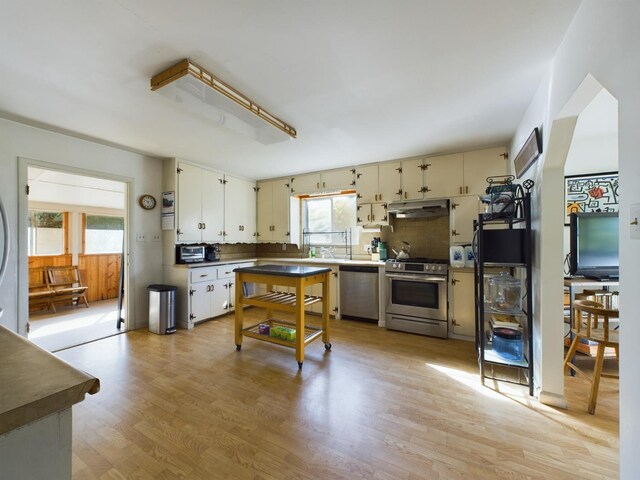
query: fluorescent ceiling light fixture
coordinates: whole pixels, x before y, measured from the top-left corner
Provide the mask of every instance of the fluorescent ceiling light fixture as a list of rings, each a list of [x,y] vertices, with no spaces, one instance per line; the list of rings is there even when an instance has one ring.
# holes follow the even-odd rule
[[[249,137],[264,144],[270,144],[297,137],[297,132],[294,128],[270,113],[250,99],[203,68],[188,59],[184,59],[173,66],[159,73],[151,78],[151,89],[160,93],[193,112],[220,126]]]

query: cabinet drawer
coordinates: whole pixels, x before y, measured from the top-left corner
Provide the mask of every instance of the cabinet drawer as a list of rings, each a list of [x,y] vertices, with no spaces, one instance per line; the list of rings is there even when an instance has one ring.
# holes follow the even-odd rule
[[[211,281],[216,279],[216,269],[219,267],[204,267],[200,268],[192,268],[190,271],[190,282],[194,283],[206,281]]]
[[[247,263],[242,263],[230,264],[217,267],[217,279],[224,279],[235,278],[235,274],[234,270],[237,268],[241,268],[245,267],[254,266],[255,264],[251,262]]]

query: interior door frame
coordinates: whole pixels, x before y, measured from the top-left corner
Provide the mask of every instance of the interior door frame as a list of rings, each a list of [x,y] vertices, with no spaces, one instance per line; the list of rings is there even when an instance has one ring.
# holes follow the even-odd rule
[[[132,216],[132,209],[135,204],[133,196],[134,188],[134,178],[116,175],[108,173],[23,157],[18,157],[18,290],[18,333],[26,338],[28,337],[29,308],[28,303],[28,197],[26,187],[28,183],[28,168],[33,167],[121,182],[125,184],[124,253],[124,283],[123,288],[125,292],[123,305],[124,309],[124,331],[128,331],[130,327],[130,312],[134,312],[134,300],[131,287],[129,258],[130,248],[134,239],[130,223]]]

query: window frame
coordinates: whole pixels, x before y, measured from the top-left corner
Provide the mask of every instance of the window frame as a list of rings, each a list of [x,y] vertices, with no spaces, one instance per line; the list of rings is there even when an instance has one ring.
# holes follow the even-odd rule
[[[80,254],[85,255],[109,255],[122,254],[122,249],[118,251],[108,252],[87,252],[86,238],[87,226],[87,216],[106,217],[110,217],[121,218],[123,222],[122,231],[124,241],[125,229],[125,216],[116,214],[89,213],[83,212],[81,215],[81,230],[82,234],[81,243],[81,250]]]

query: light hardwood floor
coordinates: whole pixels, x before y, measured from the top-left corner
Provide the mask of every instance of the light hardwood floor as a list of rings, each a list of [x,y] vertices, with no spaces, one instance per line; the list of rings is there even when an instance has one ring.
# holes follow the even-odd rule
[[[596,416],[586,414],[588,386],[578,379],[567,377],[569,410],[556,410],[539,404],[521,387],[500,385],[498,390],[480,386],[473,344],[388,331],[366,323],[331,320],[333,350],[327,353],[319,340],[307,346],[303,370],[298,371],[293,350],[247,338],[240,353],[234,349],[232,315],[164,337],[141,330],[59,352],[60,357],[101,379],[102,390],[74,407],[73,460],[74,478],[241,479],[606,479],[618,478],[618,381],[603,378]],[[246,319],[263,317],[259,308],[246,311]]]

